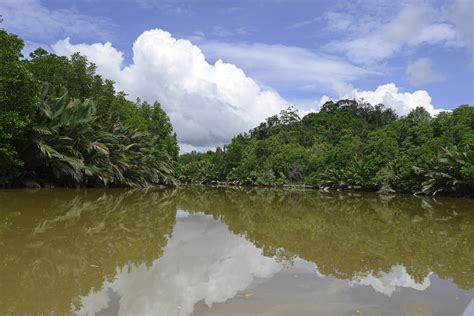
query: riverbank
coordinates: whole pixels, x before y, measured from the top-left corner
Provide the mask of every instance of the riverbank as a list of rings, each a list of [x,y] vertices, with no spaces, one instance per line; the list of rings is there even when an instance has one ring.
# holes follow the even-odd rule
[[[301,184],[293,184],[275,185],[271,186],[269,185],[257,185],[247,184],[245,185],[221,182],[217,182],[215,183],[178,183],[177,186],[192,187],[227,188],[263,188],[272,189],[295,190],[304,191],[306,190],[323,192],[327,193],[336,192],[373,193],[383,195],[423,196],[430,197],[441,196],[459,198],[467,198],[474,199],[474,193],[469,195],[450,194],[441,192],[435,195],[429,195],[422,192],[417,193],[403,192],[397,192],[391,189],[367,190],[357,186],[349,186],[345,188],[333,188],[327,187],[321,188],[316,186]]]
[[[417,193],[403,192],[396,192],[390,189],[380,190],[369,190],[356,186],[348,186],[344,188],[337,188],[325,187],[321,188],[316,186],[303,184],[266,185],[239,184],[222,182],[206,183],[182,183],[176,182],[168,184],[151,185],[143,186],[110,185],[108,186],[71,186],[48,184],[43,183],[42,185],[35,181],[28,181],[23,185],[5,187],[0,187],[0,189],[48,189],[59,188],[82,189],[156,189],[162,189],[178,187],[192,187],[215,188],[235,188],[250,189],[254,188],[269,189],[295,190],[300,191],[315,191],[328,193],[335,192],[364,193],[372,193],[382,195],[422,196],[429,197],[434,197],[439,196],[459,198],[467,198],[474,199],[474,193],[470,195],[451,194],[442,192],[435,195],[429,195],[422,192]]]

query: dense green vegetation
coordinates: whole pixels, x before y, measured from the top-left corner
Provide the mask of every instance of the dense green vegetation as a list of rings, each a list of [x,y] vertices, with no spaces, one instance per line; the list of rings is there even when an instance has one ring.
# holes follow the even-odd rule
[[[404,117],[398,117],[395,112],[380,105],[375,106],[350,100],[341,100],[337,102],[326,102],[319,113],[311,113],[302,118],[291,108],[267,119],[264,123],[246,133],[236,136],[229,145],[204,153],[194,152],[180,156],[180,180],[189,183],[216,183],[223,182],[239,185],[257,185],[266,186],[303,184],[322,189],[357,189],[390,192],[403,192],[433,194],[440,192],[463,195],[474,195],[474,107],[463,105],[450,112],[442,112],[434,118],[423,108],[417,108]]]
[[[474,191],[474,107],[462,105],[451,112],[444,112],[433,118],[421,107],[402,117],[381,105],[374,106],[349,100],[325,103],[319,113],[311,113],[302,118],[291,108],[271,117],[249,132],[238,135],[228,145],[206,153],[188,153],[178,158],[179,148],[170,120],[157,101],[152,105],[142,101],[130,102],[124,93],[115,91],[113,82],[96,74],[96,66],[77,53],[69,58],[55,55],[41,49],[34,51],[27,60],[22,57],[23,40],[0,29],[0,186],[143,186],[174,183],[176,178],[185,183],[209,184],[222,182],[235,185],[273,186],[302,184],[323,189],[359,189],[431,194],[444,193],[472,195]]]
[[[0,29],[0,186],[44,186],[53,185],[76,186],[144,186],[174,182],[174,172],[179,150],[174,132],[168,117],[158,102],[151,105],[146,102],[127,100],[124,93],[115,91],[112,81],[104,79],[96,73],[96,67],[77,53],[69,58],[55,55],[39,48],[31,54],[29,59],[22,59],[23,40]]]

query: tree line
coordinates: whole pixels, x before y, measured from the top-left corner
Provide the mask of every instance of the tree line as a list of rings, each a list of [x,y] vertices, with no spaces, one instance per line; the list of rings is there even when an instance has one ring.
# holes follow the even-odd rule
[[[56,55],[39,48],[26,59],[21,54],[24,42],[15,35],[0,29],[0,186],[24,186],[39,187],[55,185],[68,186],[144,186],[175,183],[175,170],[179,152],[175,133],[168,117],[157,101],[152,105],[139,99],[135,102],[127,101],[125,93],[116,91],[111,80],[104,79],[96,73],[96,66],[79,54],[74,54],[70,58]]]
[[[70,57],[58,56],[40,48],[24,59],[21,53],[25,43],[18,37],[0,28],[0,187],[23,186],[39,187],[48,186],[94,187],[101,186],[147,186],[161,184],[188,183],[263,186],[304,185],[322,189],[355,189],[375,191],[434,194],[441,193],[472,196],[474,191],[474,107],[464,104],[449,112],[443,112],[434,117],[421,107],[402,117],[382,104],[373,106],[369,104],[352,100],[328,101],[318,113],[311,113],[301,118],[293,107],[271,117],[250,131],[235,136],[229,144],[204,153],[193,152],[179,156],[179,148],[172,124],[158,101],[152,105],[137,98],[136,103],[128,100],[125,93],[114,90],[114,82],[97,75],[95,65],[79,54],[74,54]]]
[[[318,113],[311,113],[300,119],[296,110],[291,108],[269,118],[257,127],[233,138],[230,144],[205,153],[191,152],[180,157],[179,177],[182,182],[260,186],[303,185],[321,189],[350,189],[388,192],[419,193],[433,195],[437,193],[474,196],[474,106],[462,105],[449,112],[443,112],[433,118],[424,108],[417,108],[401,118],[392,110],[381,104],[375,106],[353,100],[327,101]]]

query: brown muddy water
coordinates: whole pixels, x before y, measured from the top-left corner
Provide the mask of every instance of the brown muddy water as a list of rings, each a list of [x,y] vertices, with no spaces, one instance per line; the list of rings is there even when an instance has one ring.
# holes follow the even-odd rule
[[[409,196],[381,196],[374,194],[327,193],[262,189],[227,189],[188,187],[174,189],[139,191],[119,189],[86,189],[0,190],[0,315],[449,315],[471,315],[468,306],[474,296],[474,200],[443,198],[424,198]]]

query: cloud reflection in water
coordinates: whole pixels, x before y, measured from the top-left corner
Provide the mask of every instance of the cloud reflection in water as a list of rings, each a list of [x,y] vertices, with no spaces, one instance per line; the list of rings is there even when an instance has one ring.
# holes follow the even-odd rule
[[[117,298],[116,308],[119,315],[175,315],[186,316],[192,314],[196,303],[202,300],[210,307],[215,303],[222,303],[233,297],[239,292],[246,290],[255,280],[270,278],[283,269],[283,265],[273,258],[265,257],[260,249],[243,237],[231,233],[226,225],[208,215],[197,213],[192,214],[179,210],[177,214],[176,226],[161,258],[154,261],[151,267],[143,265],[117,269],[116,279],[112,282],[106,281],[100,291],[93,292],[81,299],[82,307],[76,314],[81,315],[93,315],[113,307],[112,296]],[[368,275],[355,276],[347,284],[346,290],[356,284],[370,286],[377,292],[390,296],[400,287],[416,289],[421,291],[430,286],[429,274],[421,283],[417,283],[407,272],[405,267],[397,265],[392,267],[390,272],[372,273]],[[296,259],[306,265],[311,265],[314,272],[321,278],[327,277],[320,273],[314,263],[307,262],[301,259]]]
[[[261,251],[243,237],[232,234],[225,224],[212,219],[212,216],[200,214],[188,214],[179,210],[176,225],[162,257],[157,259],[149,269],[144,265],[118,270],[116,278],[113,282],[105,282],[103,288],[98,292],[92,293],[81,299],[83,307],[77,314],[82,315],[93,315],[107,307],[110,301],[107,293],[111,290],[120,296],[119,315],[189,315],[193,312],[194,304],[201,300],[205,301],[208,306],[218,302],[224,302],[246,288],[257,278],[269,278],[282,269],[282,265],[271,258],[263,256]]]

